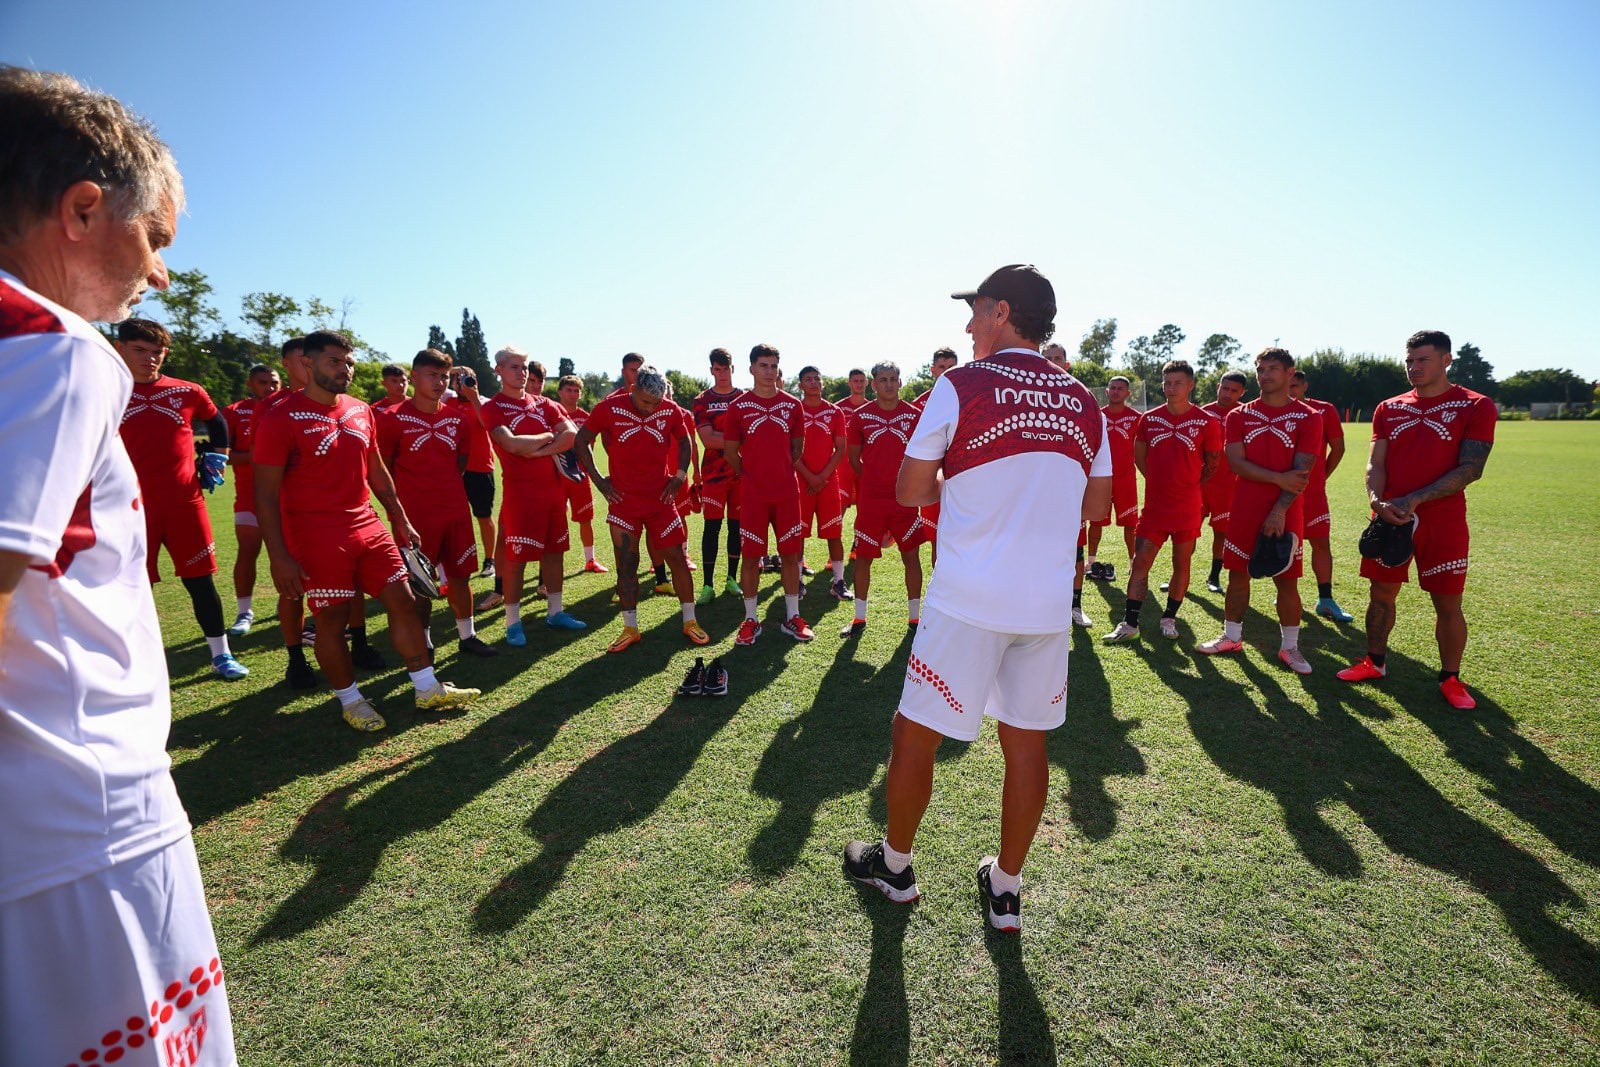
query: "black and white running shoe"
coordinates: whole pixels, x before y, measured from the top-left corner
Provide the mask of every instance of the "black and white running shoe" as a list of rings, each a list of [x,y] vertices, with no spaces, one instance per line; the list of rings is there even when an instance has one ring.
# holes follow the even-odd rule
[[[897,903],[911,903],[919,898],[920,892],[916,884],[913,867],[909,864],[899,874],[889,871],[883,856],[882,842],[867,843],[859,840],[850,842],[844,853],[843,869],[846,876],[856,883],[878,889],[888,899]]]
[[[978,869],[978,881],[989,926],[999,931],[1020,932],[1020,894],[1008,892],[996,895],[992,890],[990,879],[991,869],[997,865],[997,856],[986,856],[980,862]]]
[[[704,694],[704,684],[706,669],[702,658],[697,656],[684,681],[676,690],[676,696],[698,696]]]
[[[729,675],[720,657],[713,659],[705,670],[702,688],[702,695],[714,697],[722,697],[727,695],[729,690]]]

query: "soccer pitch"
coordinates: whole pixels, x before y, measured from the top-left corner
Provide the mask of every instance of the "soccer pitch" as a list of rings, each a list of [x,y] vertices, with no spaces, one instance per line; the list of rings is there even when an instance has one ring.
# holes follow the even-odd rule
[[[1022,936],[985,934],[973,868],[997,844],[1000,756],[991,724],[973,745],[945,742],[916,855],[922,902],[907,909],[847,884],[839,870],[844,843],[882,831],[882,768],[910,641],[897,557],[875,566],[871,623],[858,643],[836,636],[851,611],[816,584],[801,609],[819,637],[800,646],[777,632],[783,606],[775,575],[762,579],[766,633],[752,649],[731,646],[742,606],[726,594],[699,614],[732,675],[726,699],[671,698],[696,653],[681,637],[674,597],[641,600],[645,641],[620,656],[604,653],[621,620],[610,600],[614,576],[581,574],[574,527],[565,606],[592,627],[576,637],[541,626],[542,600],[525,605],[529,646],[506,649],[498,612],[478,616],[498,659],[457,658],[445,607],[434,617],[442,677],[486,690],[476,707],[448,717],[419,717],[399,668],[361,678],[391,725],[373,736],[346,728],[330,691],[289,692],[264,556],[256,594],[261,623],[234,647],[253,675],[234,685],[215,680],[181,585],[169,576],[156,589],[173,673],[173,773],[191,816],[224,963],[241,1061],[249,1064],[797,1062],[1576,1063],[1600,1058],[1600,609],[1588,571],[1600,557],[1600,425],[1501,422],[1485,478],[1469,490],[1473,543],[1466,609],[1473,630],[1463,674],[1480,707],[1455,713],[1437,698],[1431,610],[1414,584],[1404,590],[1385,683],[1351,688],[1332,674],[1364,651],[1357,552],[1367,426],[1350,426],[1350,454],[1331,480],[1338,595],[1356,626],[1306,619],[1301,644],[1316,672],[1303,680],[1278,666],[1268,583],[1257,583],[1244,656],[1208,661],[1191,648],[1221,630],[1221,596],[1204,592],[1206,532],[1175,645],[1157,636],[1150,602],[1142,645],[1103,647],[1123,591],[1089,582],[1083,599],[1097,625],[1074,636],[1067,726],[1051,735],[1052,796],[1025,874]],[[211,500],[222,566],[217,580],[231,619],[231,484]],[[372,634],[393,663],[378,617]]]

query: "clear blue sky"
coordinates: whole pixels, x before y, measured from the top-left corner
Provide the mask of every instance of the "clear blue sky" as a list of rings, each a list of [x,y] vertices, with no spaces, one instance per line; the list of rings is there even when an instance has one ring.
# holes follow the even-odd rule
[[[710,347],[776,343],[790,368],[814,361],[831,374],[885,356],[914,368],[944,343],[967,353],[963,308],[947,298],[1004,262],[1034,261],[1057,285],[1059,338],[1071,349],[1096,317],[1118,317],[1121,342],[1172,321],[1188,332],[1187,354],[1211,331],[1231,332],[1252,350],[1276,339],[1301,355],[1323,345],[1398,355],[1410,331],[1434,327],[1481,346],[1498,373],[1553,364],[1600,377],[1600,195],[1600,5],[1595,4],[1042,2],[557,4],[193,3],[147,6],[0,0],[0,57],[69,73],[117,95],[158,124],[185,172],[190,206],[169,262],[209,273],[222,311],[236,321],[239,296],[255,288],[355,302],[352,326],[394,357],[415,352],[433,322],[456,334],[463,305],[479,314],[491,346],[516,342],[549,364],[570,355],[582,370],[612,370],[625,350],[701,375]]]

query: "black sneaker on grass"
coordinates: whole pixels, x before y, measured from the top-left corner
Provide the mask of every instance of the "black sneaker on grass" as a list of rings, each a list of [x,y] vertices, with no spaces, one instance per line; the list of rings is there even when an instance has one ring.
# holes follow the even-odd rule
[[[459,651],[464,654],[485,658],[497,656],[498,650],[482,641],[478,636],[474,635],[459,641]]]
[[[285,681],[290,688],[299,689],[309,689],[318,686],[317,674],[306,660],[302,645],[289,650],[288,664],[286,672]]]
[[[352,641],[351,658],[354,666],[367,670],[375,670],[384,668],[386,664],[384,657],[365,640]]]
[[[676,696],[696,696],[703,695],[706,670],[702,657],[697,657],[688,672],[683,683],[676,689]]]
[[[999,931],[1020,932],[1020,894],[1008,892],[996,895],[992,890],[990,879],[991,869],[997,865],[997,856],[986,856],[980,862],[978,869],[978,881],[988,922],[991,927]]]
[[[920,892],[916,884],[913,867],[909,864],[899,874],[889,871],[883,856],[882,842],[851,841],[845,849],[843,867],[845,875],[856,883],[878,889],[888,899],[897,903],[911,903],[919,898]]]
[[[727,695],[729,690],[729,675],[720,657],[713,659],[705,671],[702,686],[702,695],[716,697],[722,697]]]

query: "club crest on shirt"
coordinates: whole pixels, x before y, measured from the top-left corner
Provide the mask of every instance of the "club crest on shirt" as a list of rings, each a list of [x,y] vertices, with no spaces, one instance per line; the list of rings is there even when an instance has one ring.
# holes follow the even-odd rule
[[[149,412],[159,414],[181,424],[183,420],[181,413],[183,402],[189,391],[186,386],[167,387],[144,396],[133,392],[121,421],[126,422],[133,417]]]

